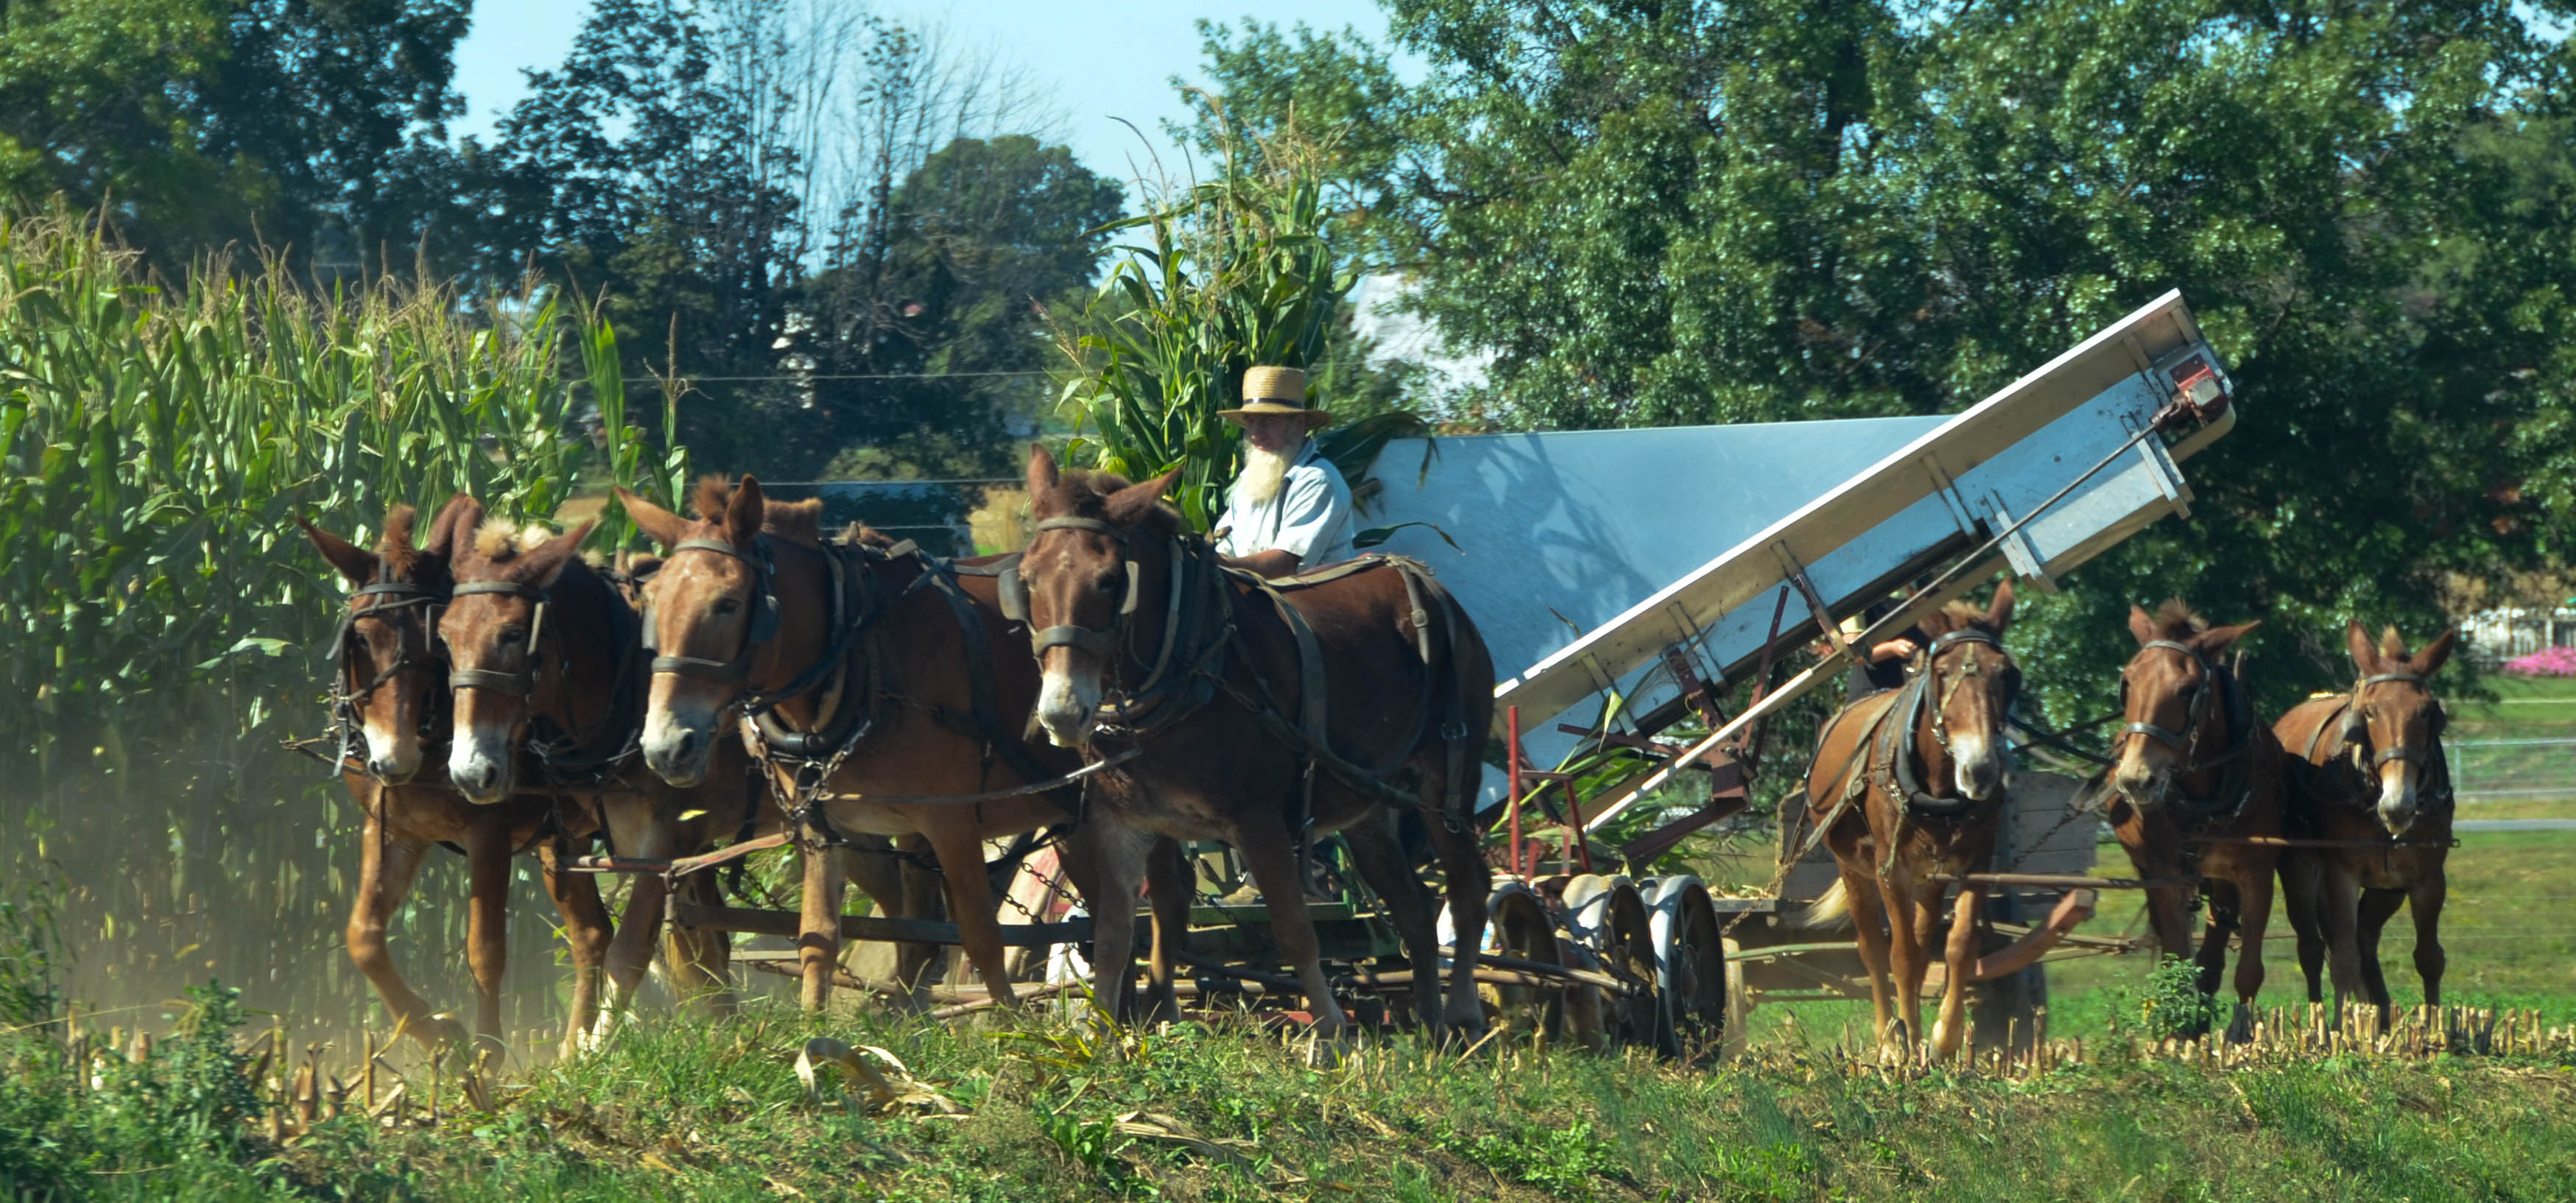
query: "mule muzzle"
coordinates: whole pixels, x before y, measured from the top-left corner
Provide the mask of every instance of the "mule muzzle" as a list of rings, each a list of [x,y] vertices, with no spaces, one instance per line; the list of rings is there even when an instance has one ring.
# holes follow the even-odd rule
[[[366,765],[368,773],[383,785],[394,786],[408,784],[421,769],[421,750],[417,742],[390,736],[372,730],[367,733],[368,754]]]
[[[2381,777],[2382,790],[2374,809],[2378,820],[2392,838],[2406,836],[2420,812],[2411,766],[2391,764]]]
[[[1963,736],[1953,743],[1955,786],[1961,795],[1975,802],[1986,802],[2001,796],[2009,789],[2010,776],[2005,758],[1997,754],[1993,742],[1984,739]]]
[[[1087,746],[1093,733],[1102,688],[1096,671],[1073,666],[1074,652],[1068,648],[1052,648],[1046,652],[1036,716],[1052,745],[1069,749]]]
[[[693,723],[678,720],[666,711],[656,711],[650,715],[640,744],[647,767],[671,786],[683,788],[695,787],[706,777],[712,758],[714,738],[711,722]]]
[[[449,774],[452,784],[470,802],[479,806],[497,805],[509,796],[513,782],[506,742],[496,749],[488,745],[494,742],[481,738],[459,738],[450,759]]]

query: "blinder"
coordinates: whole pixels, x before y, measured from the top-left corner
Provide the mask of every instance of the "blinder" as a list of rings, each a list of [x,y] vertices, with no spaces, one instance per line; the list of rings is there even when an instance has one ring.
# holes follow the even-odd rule
[[[523,597],[534,602],[534,611],[522,658],[522,667],[514,672],[477,669],[450,669],[449,684],[452,689],[481,688],[525,698],[533,692],[536,663],[550,598],[547,590],[515,582],[501,581],[476,581],[456,584],[451,591],[451,596],[494,595]]]
[[[774,570],[763,535],[755,538],[750,554],[725,540],[699,538],[685,540],[675,545],[664,562],[683,551],[698,550],[729,556],[744,563],[753,576],[750,623],[742,649],[730,660],[718,661],[696,657],[657,654],[649,667],[654,675],[680,675],[735,684],[747,679],[756,650],[776,637],[780,624],[779,604],[773,584]],[[649,599],[642,609],[643,647],[659,653],[657,625]]]
[[[1127,579],[1113,625],[1101,629],[1062,624],[1031,632],[1032,652],[1040,658],[1052,647],[1070,646],[1105,660],[1116,647],[1138,605],[1141,589],[1140,563],[1126,555],[1126,531],[1103,520],[1081,517],[1056,517],[1037,522],[1031,536],[1053,530],[1074,529],[1102,534],[1118,544]],[[1006,619],[1023,626],[1029,623],[1029,602],[1026,583],[1015,564],[998,578],[999,606]]]
[[[2429,678],[2413,673],[2388,673],[2369,676],[2357,684],[2345,709],[2339,733],[2350,754],[2356,768],[2375,768],[2394,762],[2428,760],[2428,752],[2400,745],[2382,750],[2369,747],[2368,718],[2362,703],[2362,696],[2371,685],[2390,682],[2412,683],[2430,692]],[[2447,710],[2437,698],[2432,700],[2432,713],[2429,724],[2431,736],[2438,741],[2447,725]]]

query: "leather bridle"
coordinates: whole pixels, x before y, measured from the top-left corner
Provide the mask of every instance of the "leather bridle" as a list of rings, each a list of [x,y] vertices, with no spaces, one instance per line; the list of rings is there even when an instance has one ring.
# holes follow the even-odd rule
[[[737,685],[747,679],[760,646],[773,640],[779,628],[779,606],[774,587],[775,567],[766,536],[755,536],[748,550],[723,539],[691,538],[675,544],[663,563],[666,571],[670,560],[687,551],[700,551],[730,557],[743,564],[753,579],[747,603],[753,611],[743,644],[729,660],[718,660],[661,653],[649,592],[642,611],[643,647],[657,653],[649,666],[653,675],[679,675]]]
[[[447,590],[411,582],[396,581],[364,585],[355,590],[352,598],[392,598],[345,611],[332,641],[331,709],[340,747],[334,763],[345,770],[361,729],[356,712],[360,704],[403,672],[416,667],[426,667],[437,662],[436,608],[450,596]],[[397,624],[404,618],[424,619],[424,645],[432,650],[426,659],[414,659],[409,638],[401,638],[395,658],[354,691],[350,688],[353,673],[352,640],[358,621],[369,618]],[[418,723],[424,737],[433,730],[439,706],[425,704]],[[382,781],[370,764],[365,770],[371,778]]]
[[[2254,741],[2247,707],[2235,695],[2235,679],[2197,649],[2172,639],[2143,642],[2140,651],[2159,650],[2175,652],[2189,659],[2197,673],[2186,708],[2185,730],[2179,733],[2149,722],[2131,721],[2112,740],[2115,758],[2129,737],[2142,736],[2172,748],[2181,760],[2172,770],[2176,777],[2224,766],[2229,769],[2216,796],[2206,801],[2184,797],[2196,810],[2232,812],[2242,806],[2251,789],[2250,756]],[[2200,759],[2199,745],[2212,705],[2218,706],[2223,739],[2229,746],[2209,759]],[[2128,681],[2125,669],[2120,683],[2124,715],[2128,698]],[[2237,729],[2242,719],[2247,729],[2240,734]]]
[[[450,689],[486,689],[525,699],[533,694],[540,653],[540,642],[551,595],[542,588],[509,581],[471,581],[454,585],[451,596],[495,595],[520,597],[534,602],[534,612],[522,652],[520,667],[513,671],[450,668],[449,681]]]
[[[1109,627],[1095,628],[1064,624],[1031,630],[1032,652],[1041,659],[1052,647],[1069,646],[1093,655],[1106,665],[1112,652],[1124,641],[1141,593],[1139,563],[1129,553],[1127,531],[1106,521],[1084,517],[1057,517],[1041,520],[1033,526],[1032,537],[1054,530],[1080,530],[1100,534],[1116,543],[1126,582],[1120,604]],[[1029,601],[1025,581],[1015,565],[999,576],[999,605],[1005,617],[1016,624],[1029,625]]]

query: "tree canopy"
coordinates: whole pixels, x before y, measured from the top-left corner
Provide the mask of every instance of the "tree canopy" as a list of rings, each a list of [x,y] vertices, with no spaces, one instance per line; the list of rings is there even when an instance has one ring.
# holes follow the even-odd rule
[[[1430,77],[1384,105],[1345,164],[1350,188],[1391,221],[1421,309],[1455,343],[1496,357],[1461,415],[1502,428],[1577,428],[1956,411],[2165,289],[2180,287],[2239,383],[2245,425],[2193,466],[2194,518],[2160,525],[2082,572],[2072,593],[2033,608],[2018,629],[2060,719],[2098,705],[2127,646],[2124,607],[2179,593],[2223,619],[2272,618],[2260,646],[2291,661],[2257,679],[2275,703],[2346,673],[2333,633],[2347,614],[2427,630],[2441,622],[2445,573],[2488,574],[2563,551],[2576,205],[2567,137],[2570,50],[2533,23],[2565,8],[2481,0],[2417,5],[2049,0],[1939,8],[1865,1],[1564,5],[1508,0],[1389,0],[1391,24]],[[1207,55],[1221,91],[1246,121],[1293,104],[1331,111],[1385,71],[1385,54],[1352,34],[1211,31]]]

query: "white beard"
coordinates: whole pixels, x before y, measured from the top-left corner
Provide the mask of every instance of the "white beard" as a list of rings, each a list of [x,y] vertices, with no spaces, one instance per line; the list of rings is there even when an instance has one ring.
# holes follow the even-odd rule
[[[1279,494],[1294,457],[1261,449],[1247,444],[1244,448],[1244,465],[1233,488],[1234,498],[1254,505],[1266,505]]]

